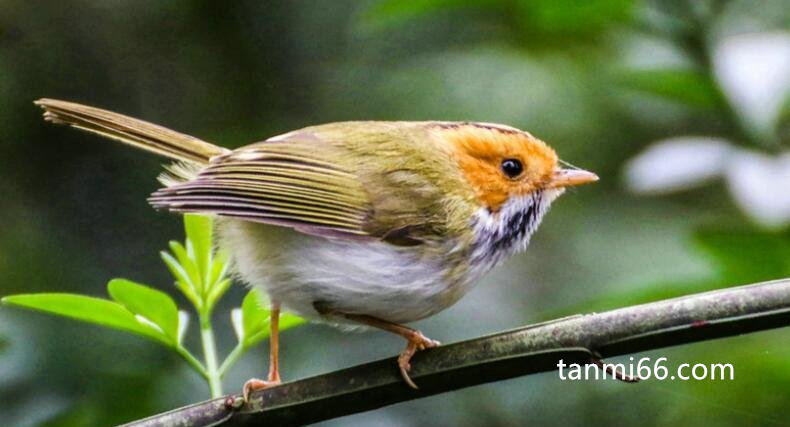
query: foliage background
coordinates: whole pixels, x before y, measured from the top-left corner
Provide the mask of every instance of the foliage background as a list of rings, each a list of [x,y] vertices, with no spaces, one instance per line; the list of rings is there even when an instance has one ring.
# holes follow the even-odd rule
[[[158,159],[85,134],[44,124],[31,100],[44,96],[81,101],[150,120],[232,148],[309,124],[350,119],[415,120],[468,120],[502,122],[526,129],[553,145],[564,159],[599,173],[600,183],[571,192],[558,201],[527,253],[494,272],[458,305],[417,325],[428,335],[446,343],[571,313],[611,308],[668,296],[790,275],[787,190],[790,180],[786,158],[790,125],[785,86],[761,92],[746,82],[747,94],[760,94],[757,105],[777,105],[772,117],[747,108],[729,83],[755,77],[722,72],[715,48],[735,36],[773,34],[775,49],[745,64],[748,70],[770,63],[768,80],[790,74],[783,61],[790,24],[790,5],[786,0],[748,1],[486,0],[201,2],[184,0],[168,2],[10,0],[0,4],[0,268],[0,295],[57,290],[103,296],[107,279],[121,276],[157,285],[177,296],[157,253],[170,239],[182,237],[180,218],[149,209],[144,198],[157,187]],[[783,330],[644,354],[650,358],[668,357],[670,369],[684,363],[733,363],[735,381],[562,382],[552,373],[478,387],[325,423],[329,425],[599,425],[786,425],[790,371],[788,330]],[[205,386],[175,355],[138,337],[4,307],[0,311],[0,417],[6,426],[89,426],[117,424],[205,398]],[[286,379],[304,377],[395,354],[402,342],[383,333],[346,334],[321,326],[305,326],[283,335],[283,368]],[[689,135],[714,137],[727,147],[727,160],[712,166],[710,146],[690,140],[652,157],[644,150],[656,141]],[[264,374],[264,346],[245,357],[224,383],[231,390],[250,376]],[[758,156],[757,169],[739,168],[739,152]],[[234,286],[224,303],[237,306],[245,291]],[[644,165],[655,167],[658,182],[644,183]],[[218,338],[229,350],[235,338],[229,333]],[[757,182],[746,190],[745,200],[738,182]]]

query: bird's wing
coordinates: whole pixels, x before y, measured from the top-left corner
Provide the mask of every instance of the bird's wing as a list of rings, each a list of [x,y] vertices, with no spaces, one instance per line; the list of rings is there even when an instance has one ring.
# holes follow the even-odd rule
[[[185,213],[208,213],[245,220],[290,227],[307,234],[347,238],[373,238],[365,227],[371,208],[369,199],[362,185],[353,172],[344,169],[332,158],[336,154],[331,146],[308,136],[298,136],[253,144],[215,158],[191,179],[161,189],[152,194],[148,201],[155,207]]]
[[[402,246],[418,245],[428,240],[441,239],[446,233],[467,226],[466,222],[452,219],[468,218],[469,212],[461,212],[469,205],[459,201],[470,194],[464,193],[454,198],[449,193],[463,191],[453,180],[451,185],[446,182],[453,169],[441,164],[442,158],[431,145],[418,138],[414,140],[404,135],[401,128],[385,122],[348,122],[344,124],[324,125],[295,132],[241,148],[227,154],[213,158],[209,164],[188,180],[158,190],[149,199],[153,206],[179,212],[211,213],[222,216],[289,227],[304,233],[337,238],[382,240],[391,244]]]

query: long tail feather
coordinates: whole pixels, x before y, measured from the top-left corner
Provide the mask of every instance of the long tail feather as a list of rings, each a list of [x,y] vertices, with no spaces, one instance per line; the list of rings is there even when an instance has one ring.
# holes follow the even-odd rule
[[[182,162],[203,164],[208,163],[212,157],[228,153],[228,150],[190,136],[147,122],[102,109],[65,101],[44,98],[34,102],[44,109],[44,118],[54,123],[64,124],[109,138]]]

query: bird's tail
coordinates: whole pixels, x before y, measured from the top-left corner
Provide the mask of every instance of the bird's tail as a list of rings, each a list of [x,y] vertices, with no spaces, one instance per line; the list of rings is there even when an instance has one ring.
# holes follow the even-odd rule
[[[38,100],[34,103],[44,109],[44,118],[50,122],[67,125],[116,140],[126,144],[182,162],[183,166],[194,166],[206,164],[213,157],[227,153],[229,150],[172,130],[147,122],[102,109],[65,101],[44,98]],[[178,172],[171,169],[171,173]]]

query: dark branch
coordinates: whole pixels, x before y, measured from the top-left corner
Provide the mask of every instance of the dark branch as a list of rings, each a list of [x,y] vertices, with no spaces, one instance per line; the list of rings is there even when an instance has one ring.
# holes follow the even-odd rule
[[[414,357],[412,375],[420,390],[409,389],[400,376],[394,359],[382,360],[286,384],[254,393],[249,404],[238,410],[227,408],[224,398],[207,401],[127,424],[126,427],[173,427],[302,425],[492,381],[556,369],[559,358],[566,363],[595,363],[596,359],[759,331],[790,325],[790,278],[693,295],[599,313],[569,317],[424,351]]]

